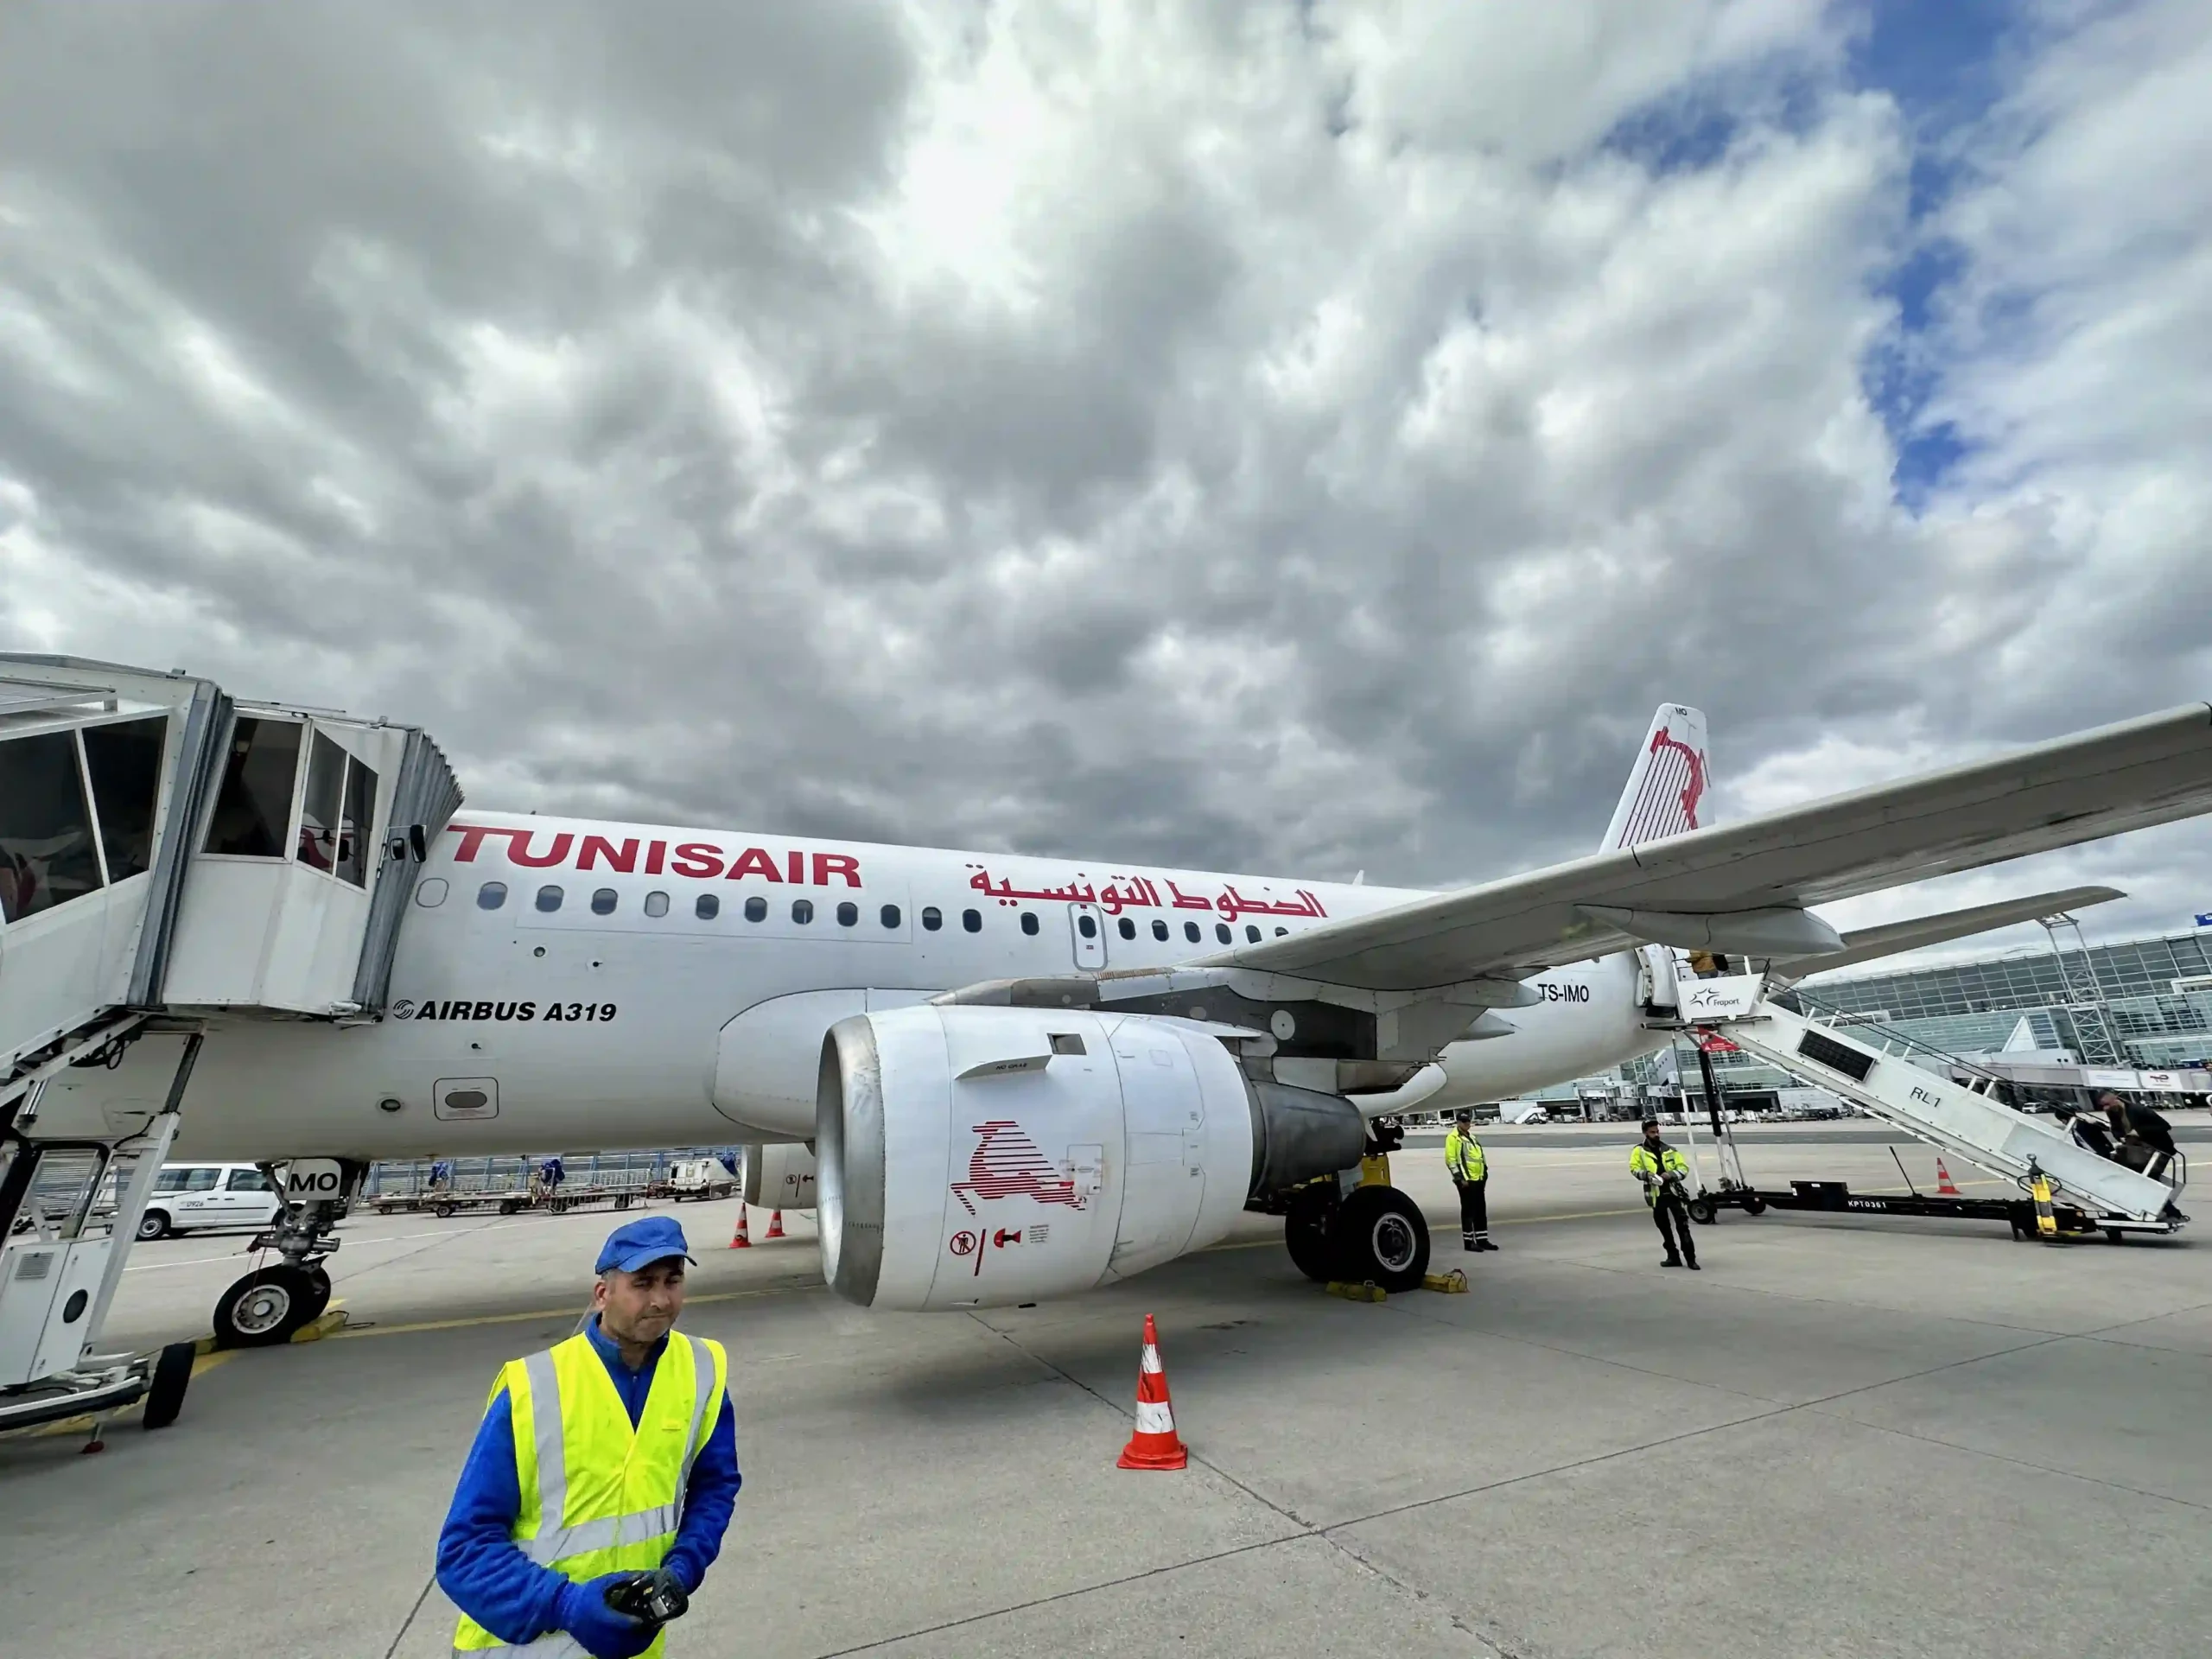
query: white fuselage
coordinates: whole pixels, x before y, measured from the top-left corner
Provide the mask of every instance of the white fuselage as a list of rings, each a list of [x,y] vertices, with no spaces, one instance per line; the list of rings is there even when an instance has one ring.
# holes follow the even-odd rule
[[[388,1018],[346,1025],[235,1013],[215,1016],[188,1090],[176,1154],[194,1158],[391,1157],[807,1140],[812,1136],[814,1078],[823,1033],[836,1019],[988,980],[1160,966],[1421,897],[1405,890],[1076,861],[467,812],[435,842],[399,936]],[[1448,1084],[1426,1108],[1497,1100],[1596,1071],[1661,1045],[1638,1018],[1636,958],[1618,955],[1570,965],[1530,981],[1545,1001],[1503,1014],[1515,1031],[1447,1051]],[[107,1122],[158,1100],[174,1051],[150,1039],[115,1070],[73,1069],[46,1093],[41,1134]]]

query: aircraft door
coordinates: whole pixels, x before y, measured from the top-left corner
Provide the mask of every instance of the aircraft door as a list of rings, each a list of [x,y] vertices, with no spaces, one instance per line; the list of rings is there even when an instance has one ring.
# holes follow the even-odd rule
[[[1068,906],[1075,965],[1082,969],[1098,969],[1105,967],[1107,961],[1106,933],[1107,919],[1094,904],[1076,903]]]

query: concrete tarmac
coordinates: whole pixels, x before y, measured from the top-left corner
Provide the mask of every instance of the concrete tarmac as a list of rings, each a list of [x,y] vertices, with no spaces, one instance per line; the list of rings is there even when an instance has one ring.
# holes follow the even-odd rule
[[[1440,1266],[1466,1265],[1473,1292],[1352,1305],[1325,1295],[1290,1268],[1276,1224],[1252,1217],[1229,1243],[1087,1298],[976,1315],[874,1315],[827,1294],[804,1217],[788,1241],[728,1251],[734,1204],[674,1206],[699,1256],[685,1327],[729,1343],[746,1486],[723,1557],[670,1640],[672,1656],[1131,1654],[1516,1656],[2160,1656],[2212,1651],[2212,1249],[2192,1241],[2018,1244],[1994,1224],[1735,1214],[1699,1231],[1704,1272],[1664,1272],[1619,1139],[1601,1146],[1492,1146],[1498,1255],[1461,1257],[1450,1189],[1434,1152],[1400,1154],[1395,1173],[1431,1214]],[[151,1659],[254,1653],[418,1659],[448,1651],[454,1615],[429,1576],[436,1526],[497,1364],[571,1330],[607,1214],[481,1219],[355,1218],[333,1267],[353,1330],[316,1344],[213,1357],[171,1431],[112,1427],[104,1456],[79,1457],[80,1433],[0,1440],[0,1647]],[[109,1332],[119,1345],[196,1334],[215,1292],[247,1266],[238,1237],[168,1240],[135,1253]],[[1145,1475],[1113,1467],[1131,1425],[1139,1331],[1156,1313],[1189,1470]],[[1761,1184],[1813,1175],[1899,1190],[1888,1147],[1802,1140],[1758,1152]],[[1903,1154],[1925,1191],[1933,1157]]]

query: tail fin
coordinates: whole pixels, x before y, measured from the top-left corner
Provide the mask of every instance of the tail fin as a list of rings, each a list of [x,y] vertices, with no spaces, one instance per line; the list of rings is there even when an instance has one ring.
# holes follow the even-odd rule
[[[1674,836],[1702,826],[1700,814],[1709,782],[1706,717],[1700,709],[1669,703],[1658,709],[1606,831],[1599,851],[1611,851]]]

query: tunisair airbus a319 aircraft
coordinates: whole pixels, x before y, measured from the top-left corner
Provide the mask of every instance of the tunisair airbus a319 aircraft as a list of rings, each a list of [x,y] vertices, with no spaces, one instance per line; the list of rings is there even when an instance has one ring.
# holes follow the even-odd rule
[[[1427,1265],[1427,1227],[1404,1192],[1349,1184],[1378,1116],[1504,1097],[1597,1071],[1667,1042],[1681,950],[1743,955],[1799,975],[2113,896],[2108,889],[2046,895],[1841,937],[1807,906],[2202,812],[2212,806],[2212,709],[2198,704],[1974,764],[1725,825],[1707,825],[1705,720],[1690,708],[1661,707],[1598,852],[1568,863],[1447,893],[466,810],[385,853],[417,863],[379,1019],[213,1019],[190,1084],[179,1150],[203,1159],[339,1159],[350,1175],[374,1158],[743,1142],[779,1176],[819,1177],[817,1199],[824,1274],[840,1295],[868,1306],[932,1310],[1027,1302],[1086,1290],[1214,1243],[1247,1209],[1286,1216],[1290,1253],[1306,1273],[1409,1285]],[[307,1205],[278,1235],[285,1263],[261,1271],[257,1339],[276,1339],[328,1295],[316,1263],[333,1205]],[[48,1090],[41,1123],[92,1121],[160,1091],[129,1062],[72,1069]],[[291,1314],[269,1318],[270,1286],[293,1298]]]

